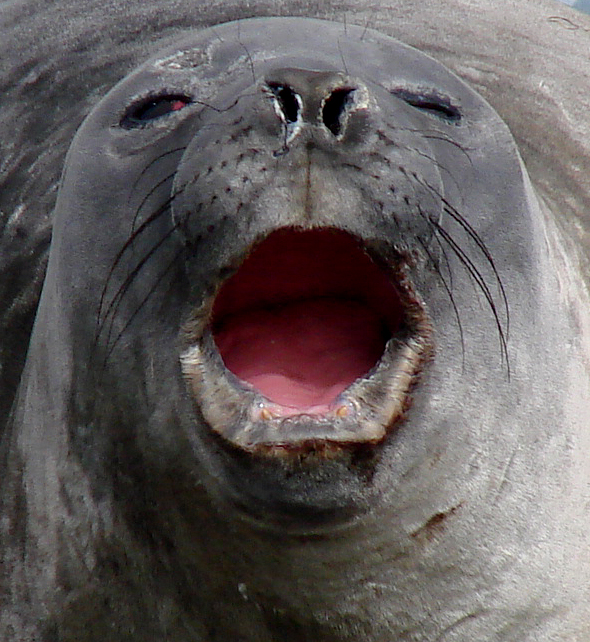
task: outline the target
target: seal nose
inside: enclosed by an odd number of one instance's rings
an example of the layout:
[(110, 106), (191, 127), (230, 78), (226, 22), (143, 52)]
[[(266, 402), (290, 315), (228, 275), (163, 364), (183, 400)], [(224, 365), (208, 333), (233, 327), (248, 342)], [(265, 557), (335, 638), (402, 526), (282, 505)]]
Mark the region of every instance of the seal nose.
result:
[(322, 120), (325, 126), (331, 131), (334, 136), (339, 136), (346, 122), (348, 114), (347, 110), (352, 100), (354, 88), (346, 87), (342, 87), (333, 90), (325, 99), (322, 106)]
[(359, 106), (357, 98), (360, 88), (344, 75), (338, 72), (326, 72), (288, 68), (274, 71), (266, 77), (265, 81), (267, 89), (274, 101), (275, 112), (285, 126), (287, 143), (291, 142), (300, 132), (310, 127), (322, 130), (331, 137), (341, 138), (346, 134), (349, 121), (352, 114)]

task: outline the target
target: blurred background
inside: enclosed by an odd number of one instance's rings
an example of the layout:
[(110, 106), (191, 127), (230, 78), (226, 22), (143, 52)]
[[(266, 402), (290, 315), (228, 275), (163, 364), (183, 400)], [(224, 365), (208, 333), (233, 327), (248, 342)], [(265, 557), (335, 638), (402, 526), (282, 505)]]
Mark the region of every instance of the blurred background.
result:
[(560, 0), (560, 1), (584, 12), (590, 13), (590, 0)]

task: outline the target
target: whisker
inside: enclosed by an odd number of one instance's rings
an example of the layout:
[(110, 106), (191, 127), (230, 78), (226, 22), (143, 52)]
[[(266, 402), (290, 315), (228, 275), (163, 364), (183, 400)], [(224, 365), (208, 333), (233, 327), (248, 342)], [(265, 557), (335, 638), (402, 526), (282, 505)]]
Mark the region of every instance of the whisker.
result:
[(107, 346), (110, 341), (115, 318), (121, 302), (124, 296), (127, 292), (138, 274), (150, 258), (155, 254), (177, 229), (176, 227), (172, 227), (144, 256), (133, 269), (129, 273), (114, 295), (102, 320), (99, 325), (95, 339), (98, 342), (109, 317), (110, 321), (106, 339)]
[(120, 264), (125, 254), (132, 246), (140, 235), (144, 232), (165, 213), (169, 210), (174, 199), (182, 192), (178, 191), (169, 198), (132, 233), (117, 254), (108, 274), (100, 298), (97, 313), (97, 329), (95, 339), (98, 340), (99, 335), (102, 331), (101, 328), (102, 322), (112, 314), (113, 308), (119, 297), (119, 291), (112, 299), (105, 310), (105, 303), (107, 295), (107, 291), (112, 280), (114, 272)]
[(438, 140), (449, 144), (455, 147), (461, 151), (465, 156), (468, 160), (470, 165), (473, 165), (472, 161), (466, 149), (459, 143), (437, 132), (439, 135), (424, 134), (422, 131), (423, 138), (431, 140)]
[(501, 352), (506, 361), (508, 377), (510, 379), (510, 367), (507, 348), (507, 336), (502, 324), (495, 301), (485, 280), (471, 259), (468, 255), (453, 238), (451, 234), (444, 229), (438, 222), (432, 221), (441, 237), (446, 241), (467, 271), (474, 280), (485, 298), (492, 312), (498, 332), (500, 342)]
[(504, 310), (506, 329), (502, 327), (500, 316), (491, 292), (483, 277), (477, 269), (475, 264), (459, 246), (448, 232), (442, 226), (440, 222), (432, 219), (432, 223), (436, 228), (440, 235), (450, 246), (477, 283), (489, 304), (495, 319), (500, 336), (502, 352), (505, 357), (509, 376), (510, 376), (510, 367), (508, 362), (507, 341), (509, 336), (510, 318), (508, 300), (504, 286), (492, 256), (481, 238), (476, 231), (447, 199), (436, 188), (414, 175), (415, 180), (432, 191), (443, 203), (443, 211), (455, 221), (475, 244), (484, 257), (491, 269), (498, 287)]
[(504, 286), (499, 274), (492, 256), (483, 241), (472, 227), (443, 196), (443, 202), (445, 206), (445, 212), (451, 216), (467, 233), (476, 244), (486, 259), (493, 273), (501, 294), (506, 318), (506, 336), (509, 336), (510, 317), (509, 310), (508, 300)]
[(175, 177), (176, 173), (174, 172), (164, 178), (154, 185), (148, 192), (144, 197), (136, 209), (136, 213), (133, 219), (131, 228), (132, 232), (135, 230), (135, 226), (140, 215), (140, 213), (145, 204), (154, 193), (167, 182)]
[[(124, 334), (128, 329), (142, 309), (153, 295), (156, 290), (158, 285), (162, 282), (177, 263), (185, 251), (184, 246), (175, 254), (174, 258), (170, 261), (166, 267), (158, 276), (149, 292), (142, 300), (130, 316), (125, 324), (114, 339), (114, 340), (109, 346), (110, 338), (110, 331), (106, 342), (107, 350), (103, 364), (103, 369), (115, 348)], [(174, 228), (170, 231), (172, 232), (177, 228)]]
[(145, 175), (150, 168), (155, 164), (168, 156), (177, 153), (186, 151), (186, 146), (182, 146), (165, 152), (161, 154), (149, 162), (143, 169), (135, 180), (130, 191), (130, 195), (133, 194), (138, 185), (140, 181)]
[(418, 237), (418, 241), (427, 255), (447, 294), (451, 303), (457, 323), (462, 351), (462, 367), (464, 370), (465, 364), (465, 347), (463, 326), (462, 325), (458, 308), (455, 301), (452, 290), (452, 274), (449, 268), (449, 276), (451, 283), (448, 283), (439, 267), (438, 262), (433, 256), (425, 243)]
[[(392, 127), (392, 129), (396, 129), (413, 134), (416, 134), (427, 140), (438, 140), (449, 144), (456, 148), (463, 153), (471, 166), (473, 163), (468, 152), (470, 151), (458, 142), (448, 137), (442, 132), (436, 129), (431, 130), (406, 127)], [(431, 160), (430, 157), (425, 156)]]

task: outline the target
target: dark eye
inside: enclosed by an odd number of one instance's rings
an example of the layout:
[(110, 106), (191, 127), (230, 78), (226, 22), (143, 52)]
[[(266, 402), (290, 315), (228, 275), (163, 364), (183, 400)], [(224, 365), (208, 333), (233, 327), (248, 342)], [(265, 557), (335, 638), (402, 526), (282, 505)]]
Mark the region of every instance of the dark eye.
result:
[(442, 96), (434, 92), (425, 92), (413, 91), (403, 88), (397, 88), (390, 91), (392, 94), (398, 97), (411, 106), (425, 112), (433, 115), (450, 122), (457, 123), (461, 120), (461, 113), (457, 107), (451, 103), (450, 97)]
[(122, 127), (128, 129), (140, 127), (149, 122), (180, 110), (187, 106), (192, 101), (186, 95), (163, 95), (147, 98), (134, 104), (128, 108), (120, 123)]

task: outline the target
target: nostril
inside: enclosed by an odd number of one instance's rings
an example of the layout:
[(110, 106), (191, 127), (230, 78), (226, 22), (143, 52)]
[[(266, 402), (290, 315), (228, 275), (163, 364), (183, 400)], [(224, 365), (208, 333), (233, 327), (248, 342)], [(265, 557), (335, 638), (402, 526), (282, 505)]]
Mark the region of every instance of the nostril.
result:
[(295, 123), (298, 119), (300, 107), (300, 99), (296, 93), (287, 85), (273, 82), (269, 82), (268, 86), (277, 100), (278, 106), (286, 123)]
[(322, 107), (322, 119), (326, 127), (331, 131), (334, 136), (338, 136), (341, 132), (345, 122), (347, 106), (352, 102), (352, 95), (355, 90), (352, 88), (338, 88), (333, 91), (325, 100)]

